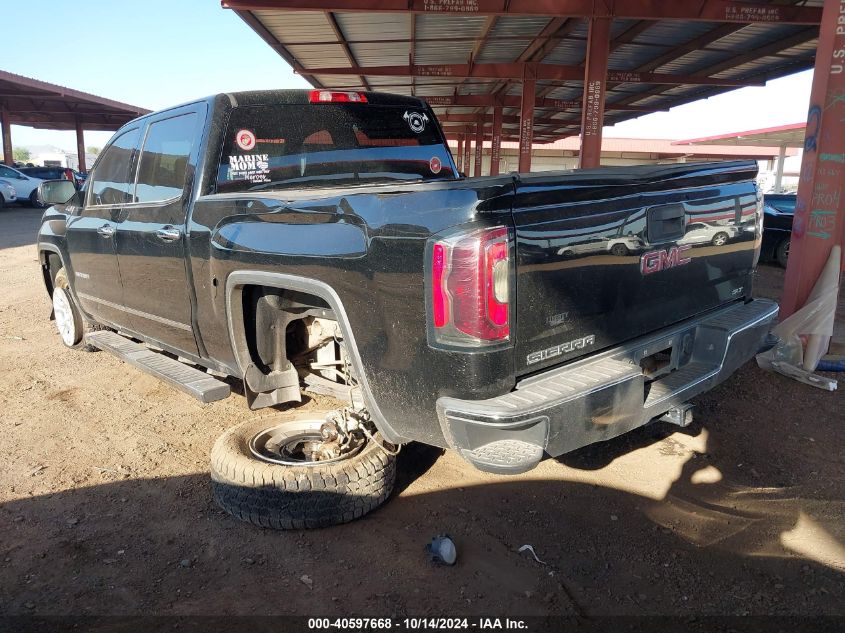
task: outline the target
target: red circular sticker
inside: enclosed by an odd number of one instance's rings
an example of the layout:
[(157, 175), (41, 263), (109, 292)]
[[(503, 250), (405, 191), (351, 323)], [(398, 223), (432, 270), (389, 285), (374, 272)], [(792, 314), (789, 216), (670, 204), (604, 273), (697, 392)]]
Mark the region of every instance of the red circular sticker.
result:
[(437, 174), (441, 171), (442, 165), (441, 160), (437, 157), (432, 157), (430, 160), (430, 169), (433, 174)]
[(237, 132), (236, 137), (236, 144), (243, 150), (248, 151), (254, 148), (256, 141), (255, 135), (251, 131), (243, 129)]

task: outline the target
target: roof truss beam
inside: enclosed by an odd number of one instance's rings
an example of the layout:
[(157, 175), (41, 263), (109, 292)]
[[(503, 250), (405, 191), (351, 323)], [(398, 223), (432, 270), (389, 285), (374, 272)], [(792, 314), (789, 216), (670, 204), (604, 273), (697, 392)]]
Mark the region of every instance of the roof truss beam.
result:
[(818, 25), (821, 21), (821, 8), (792, 5), (777, 5), (727, 0), (700, 0), (693, 2), (638, 0), (221, 0), (222, 7), (242, 11), (264, 10), (297, 11), (368, 12), (373, 13), (400, 12), (477, 15), (518, 15), (533, 16), (540, 15), (590, 18), (601, 17), (647, 20), (672, 20), (743, 23), (784, 23)]
[[(505, 63), (503, 64), (453, 64), (401, 66), (365, 66), (310, 68), (297, 67), (295, 71), (300, 74), (309, 76), (322, 75), (387, 76), (475, 78), (521, 80), (526, 77), (552, 81), (584, 81), (584, 72), (581, 67), (533, 63)], [(742, 81), (710, 77), (699, 75), (677, 75), (631, 71), (631, 72), (610, 71), (606, 80), (615, 83), (637, 83), (679, 85), (707, 85), (737, 87), (760, 86), (765, 84), (764, 80)]]
[[(492, 95), (462, 95), (436, 96), (418, 96), (434, 107), (450, 107), (454, 106), (473, 107), (489, 107), (502, 106), (512, 108), (520, 108), (522, 99), (518, 96), (510, 95), (499, 97)], [(537, 98), (535, 107), (539, 109), (546, 108), (557, 110), (565, 110), (580, 109), (582, 105), (582, 100), (565, 100), (545, 98)], [(653, 108), (643, 106), (607, 104), (607, 109), (647, 113), (659, 111)]]
[[(334, 13), (328, 11), (325, 12), (326, 18), (343, 50), (350, 64), (354, 66), (358, 66), (358, 62), (353, 53), (350, 46), (343, 33)], [(371, 88), (364, 76), (360, 76), (359, 78), (363, 86), (369, 91)]]
[[(493, 116), (488, 116), (476, 114), (445, 114), (437, 117), (439, 121), (450, 123), (480, 123), (485, 126), (493, 126)], [(534, 117), (535, 124), (552, 125), (559, 127), (580, 127), (580, 119), (565, 119), (543, 118)], [(520, 121), (520, 117), (515, 115), (502, 115), (502, 123), (505, 125), (519, 125)]]

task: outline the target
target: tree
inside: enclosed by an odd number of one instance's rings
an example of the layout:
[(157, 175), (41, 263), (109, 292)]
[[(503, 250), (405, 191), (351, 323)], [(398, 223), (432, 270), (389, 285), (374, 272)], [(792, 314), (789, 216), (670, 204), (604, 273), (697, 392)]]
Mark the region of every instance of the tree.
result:
[(17, 147), (13, 149), (13, 160), (21, 162), (25, 162), (30, 159), (31, 156), (29, 150), (23, 147)]
[(85, 148), (86, 153), (97, 155), (101, 152), (101, 148), (94, 146), (89, 146)]

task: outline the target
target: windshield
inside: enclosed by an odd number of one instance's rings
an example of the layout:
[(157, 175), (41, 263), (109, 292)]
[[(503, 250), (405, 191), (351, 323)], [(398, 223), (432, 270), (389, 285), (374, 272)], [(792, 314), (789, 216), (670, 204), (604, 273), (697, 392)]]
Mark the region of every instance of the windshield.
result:
[(452, 161), (434, 118), (422, 108), (351, 103), (337, 104), (320, 103), (304, 105), (271, 105), (233, 108), (228, 125), (218, 168), (217, 185), (219, 193), (292, 187), (298, 188), (396, 181), (412, 181), (455, 178)]

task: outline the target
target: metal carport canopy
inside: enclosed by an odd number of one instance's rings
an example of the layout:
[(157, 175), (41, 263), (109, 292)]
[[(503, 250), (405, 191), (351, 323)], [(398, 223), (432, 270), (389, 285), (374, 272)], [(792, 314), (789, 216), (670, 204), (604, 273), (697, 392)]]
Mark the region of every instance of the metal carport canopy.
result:
[(793, 123), (779, 126), (688, 140), (676, 141), (675, 145), (719, 145), (765, 147), (779, 147), (780, 151), (776, 171), (774, 191), (779, 193), (782, 189), (782, 185), (787, 148), (803, 148), (805, 141), (806, 123)]
[(772, 127), (687, 140), (674, 141), (674, 145), (716, 145), (801, 148), (804, 144), (806, 128), (806, 123), (802, 122)]
[(2, 125), (3, 148), (4, 160), (9, 165), (13, 164), (11, 133), (12, 124), (55, 130), (76, 130), (80, 168), (85, 171), (84, 130), (114, 131), (127, 122), (150, 111), (145, 109), (72, 89), (0, 70), (0, 118)]
[(468, 144), (473, 137), (492, 140), (494, 154), (502, 140), (519, 140), (526, 150), (520, 170), (529, 168), (531, 142), (549, 142), (582, 132), (582, 166), (596, 166), (600, 152), (602, 127), (744, 86), (763, 85), (767, 80), (812, 68), (824, 0), (775, 0), (771, 2), (610, 0), (223, 0), (222, 6), (233, 10), (316, 88), (381, 90), (425, 98), (445, 120), (462, 124), (457, 129), (450, 126), (450, 135)]

